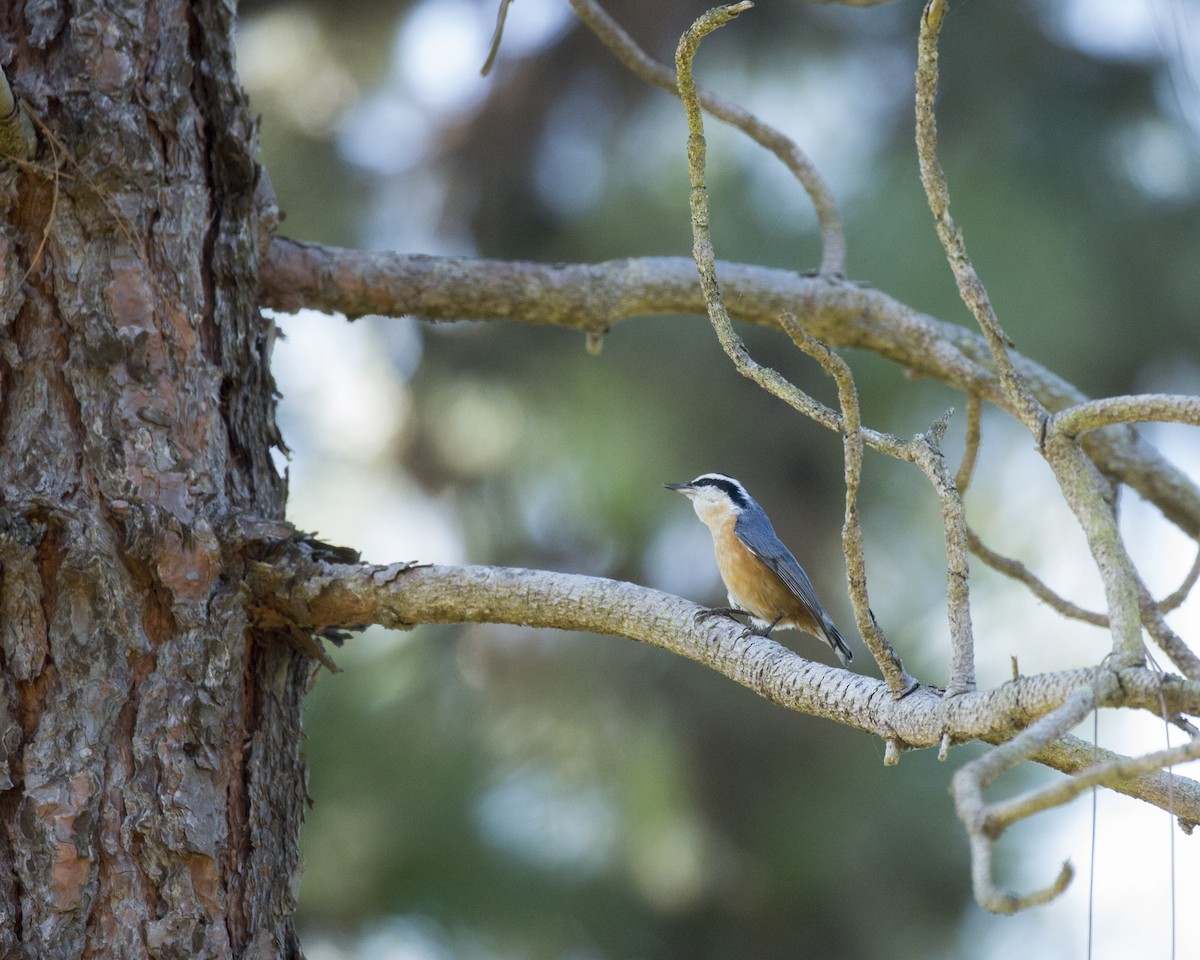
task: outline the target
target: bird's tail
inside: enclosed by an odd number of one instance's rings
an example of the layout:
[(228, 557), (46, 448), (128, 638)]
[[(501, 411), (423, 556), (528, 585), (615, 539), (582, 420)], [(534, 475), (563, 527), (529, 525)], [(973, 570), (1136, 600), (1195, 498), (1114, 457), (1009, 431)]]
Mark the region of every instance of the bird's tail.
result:
[(830, 620), (826, 619), (822, 626), (824, 638), (833, 650), (843, 666), (848, 667), (853, 658), (853, 654), (838, 630)]

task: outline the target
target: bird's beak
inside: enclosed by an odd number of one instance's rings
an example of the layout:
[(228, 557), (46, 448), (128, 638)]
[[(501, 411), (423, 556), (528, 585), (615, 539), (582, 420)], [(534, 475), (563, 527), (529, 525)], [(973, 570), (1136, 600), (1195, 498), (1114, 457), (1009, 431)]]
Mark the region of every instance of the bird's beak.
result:
[(663, 486), (667, 489), (687, 494), (692, 488), (692, 485), (689, 483), (667, 483)]

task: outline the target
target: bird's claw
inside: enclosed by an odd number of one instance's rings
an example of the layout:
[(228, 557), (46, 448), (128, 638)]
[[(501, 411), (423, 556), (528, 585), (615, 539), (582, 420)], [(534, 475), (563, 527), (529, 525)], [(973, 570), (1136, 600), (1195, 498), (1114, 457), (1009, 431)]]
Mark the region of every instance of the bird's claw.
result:
[(732, 608), (708, 608), (697, 611), (694, 615), (694, 622), (699, 623), (705, 620), (716, 617), (723, 617), (731, 619), (735, 619), (737, 615), (743, 614), (743, 611)]

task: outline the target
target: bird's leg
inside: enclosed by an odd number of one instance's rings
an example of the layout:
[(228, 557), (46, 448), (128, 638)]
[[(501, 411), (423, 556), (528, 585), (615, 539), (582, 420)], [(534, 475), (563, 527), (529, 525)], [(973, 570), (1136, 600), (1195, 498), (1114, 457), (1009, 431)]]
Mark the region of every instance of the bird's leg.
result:
[(782, 614), (774, 619), (769, 625), (762, 629), (751, 631), (765, 638), (768, 638), (773, 630), (783, 618)]

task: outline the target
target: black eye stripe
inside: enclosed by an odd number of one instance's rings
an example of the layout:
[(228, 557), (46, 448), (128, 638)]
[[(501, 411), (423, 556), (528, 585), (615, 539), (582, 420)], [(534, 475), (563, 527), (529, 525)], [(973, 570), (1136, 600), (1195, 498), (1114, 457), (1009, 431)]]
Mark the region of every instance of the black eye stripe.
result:
[(734, 504), (739, 507), (745, 507), (747, 503), (746, 496), (738, 485), (728, 480), (711, 477), (700, 477), (691, 484), (696, 487), (707, 486), (715, 487), (726, 493)]

